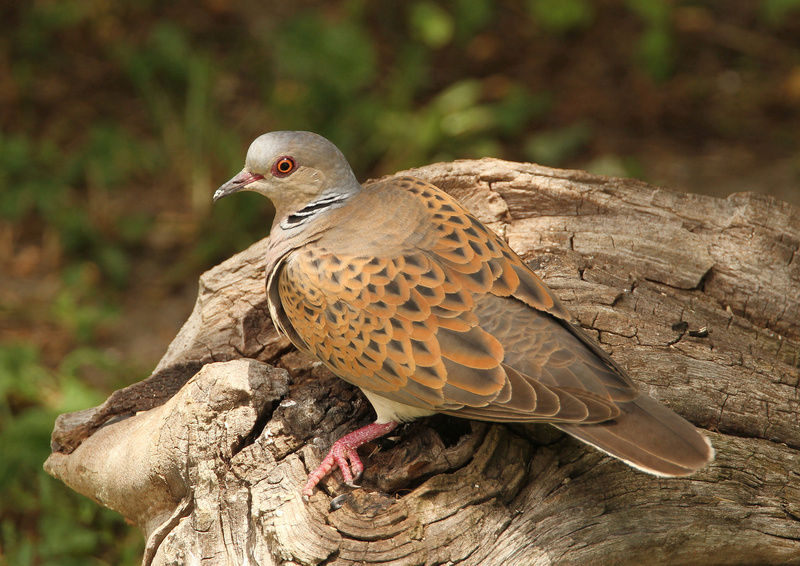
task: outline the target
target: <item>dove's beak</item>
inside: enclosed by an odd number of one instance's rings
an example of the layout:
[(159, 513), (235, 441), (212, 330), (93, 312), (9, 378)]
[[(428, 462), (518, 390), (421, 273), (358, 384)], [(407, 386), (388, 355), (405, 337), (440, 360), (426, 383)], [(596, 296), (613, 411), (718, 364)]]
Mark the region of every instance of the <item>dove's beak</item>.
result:
[(262, 175), (250, 173), (245, 169), (217, 189), (213, 196), (213, 200), (216, 201), (223, 197), (244, 189), (250, 184), (256, 181), (263, 179)]

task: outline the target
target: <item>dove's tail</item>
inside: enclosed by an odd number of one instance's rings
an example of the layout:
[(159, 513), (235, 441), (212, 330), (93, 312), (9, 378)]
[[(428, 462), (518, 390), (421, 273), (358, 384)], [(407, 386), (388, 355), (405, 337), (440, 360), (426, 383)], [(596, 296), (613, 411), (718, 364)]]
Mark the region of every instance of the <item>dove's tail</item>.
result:
[(689, 422), (647, 395), (643, 394), (632, 401), (618, 404), (622, 412), (616, 419), (596, 424), (553, 424), (558, 428), (611, 456), (619, 459), (639, 470), (659, 476), (668, 477), (688, 476), (710, 463), (714, 457), (714, 450), (708, 438)]

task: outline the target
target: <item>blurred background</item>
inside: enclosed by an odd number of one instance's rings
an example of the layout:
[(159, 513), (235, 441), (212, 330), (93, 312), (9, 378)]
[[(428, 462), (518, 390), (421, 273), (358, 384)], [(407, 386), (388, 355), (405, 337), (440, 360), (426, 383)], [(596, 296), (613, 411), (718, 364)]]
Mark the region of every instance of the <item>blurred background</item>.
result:
[(675, 189), (724, 196), (737, 191), (758, 191), (800, 205), (800, 0), (412, 0), (403, 2), (226, 0), (159, 2), (155, 0), (4, 0), (0, 6), (0, 511), (0, 565), (139, 564), (142, 546), (140, 534), (117, 515), (74, 493), (42, 472), (55, 415), (97, 405), (113, 390), (147, 377), (192, 309), (199, 274), (268, 233), (271, 212), (266, 199), (246, 193), (211, 206), (212, 191), (241, 168), (248, 144), (259, 134), (276, 129), (309, 129), (327, 136), (343, 150), (361, 180), (437, 161), (488, 156), (639, 178)]

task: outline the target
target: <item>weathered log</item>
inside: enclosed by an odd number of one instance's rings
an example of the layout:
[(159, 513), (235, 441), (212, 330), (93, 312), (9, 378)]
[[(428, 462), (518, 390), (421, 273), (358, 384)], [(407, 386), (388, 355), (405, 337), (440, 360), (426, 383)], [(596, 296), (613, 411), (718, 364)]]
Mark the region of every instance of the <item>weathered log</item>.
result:
[(149, 379), (114, 394), (103, 406), (59, 419), (46, 469), (69, 485), (136, 522), (148, 540), (144, 564), (395, 564), (531, 565), (536, 564), (800, 564), (800, 209), (768, 197), (737, 193), (725, 199), (673, 192), (633, 181), (488, 159), (434, 165), (409, 172), (450, 191), (510, 242), (643, 389), (708, 432), (718, 452), (715, 463), (688, 479), (661, 479), (640, 473), (548, 427), (488, 425), (446, 417), (426, 418), (402, 428), (393, 440), (362, 451), (367, 466), (362, 489), (347, 488), (336, 471), (306, 503), (299, 495), (306, 476), (336, 438), (373, 417), (361, 394), (294, 349), (271, 326), (264, 298), (263, 240), (202, 276), (195, 310)]

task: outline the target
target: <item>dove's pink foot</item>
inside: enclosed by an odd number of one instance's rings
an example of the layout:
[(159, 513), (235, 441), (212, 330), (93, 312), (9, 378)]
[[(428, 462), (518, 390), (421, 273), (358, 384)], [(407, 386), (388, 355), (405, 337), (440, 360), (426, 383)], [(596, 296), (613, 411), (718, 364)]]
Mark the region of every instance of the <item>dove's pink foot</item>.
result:
[(311, 496), (315, 487), (325, 477), (337, 466), (341, 469), (345, 483), (352, 486), (355, 479), (359, 478), (363, 471), (364, 467), (357, 453), (357, 448), (366, 443), (383, 436), (398, 426), (398, 422), (390, 422), (386, 423), (373, 423), (346, 435), (335, 442), (318, 468), (309, 474), (307, 482), (302, 492), (304, 496)]

